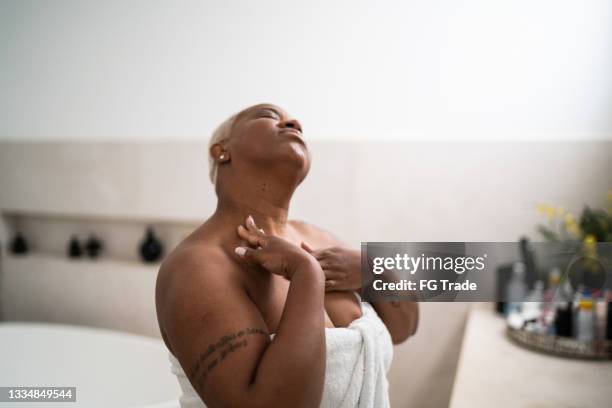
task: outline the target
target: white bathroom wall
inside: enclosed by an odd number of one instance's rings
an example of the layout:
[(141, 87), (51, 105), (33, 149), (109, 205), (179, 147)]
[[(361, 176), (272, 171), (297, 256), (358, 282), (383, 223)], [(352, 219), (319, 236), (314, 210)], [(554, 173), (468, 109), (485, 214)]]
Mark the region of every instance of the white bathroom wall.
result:
[[(584, 204), (605, 207), (607, 192), (612, 186), (612, 142), (435, 143), (413, 142), (332, 142), (310, 141), (313, 160), (310, 174), (297, 191), (290, 210), (293, 217), (308, 220), (334, 231), (350, 244), (357, 246), (363, 241), (516, 240), (522, 234), (531, 234), (536, 223), (544, 220), (534, 211), (539, 202), (560, 205), (577, 216)], [(93, 217), (100, 222), (130, 222), (136, 220), (196, 225), (212, 213), (216, 204), (214, 190), (207, 176), (206, 148), (204, 142), (46, 143), (0, 142), (0, 210), (11, 212), (48, 215), (56, 217)]]
[(612, 3), (605, 0), (490, 0), (310, 1), (114, 0), (91, 2), (76, 0), (1, 0), (0, 11), (0, 139), (71, 140), (205, 139), (222, 119), (252, 103), (265, 101), (277, 103), (302, 120), (309, 139), (476, 140), (582, 140), (610, 138), (612, 103)]

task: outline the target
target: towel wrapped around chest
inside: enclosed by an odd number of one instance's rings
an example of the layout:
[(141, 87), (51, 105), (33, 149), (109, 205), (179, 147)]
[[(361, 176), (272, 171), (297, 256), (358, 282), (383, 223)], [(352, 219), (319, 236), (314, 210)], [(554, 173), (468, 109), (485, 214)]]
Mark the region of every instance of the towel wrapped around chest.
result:
[(366, 302), (361, 302), (362, 308), (362, 316), (354, 321), (346, 328), (326, 328), (326, 372), (324, 392), (321, 407), (326, 408), (342, 408), (346, 407), (373, 408), (384, 408), (389, 406), (387, 373), (391, 363), (393, 352), (391, 337), (386, 327), (372, 306)]

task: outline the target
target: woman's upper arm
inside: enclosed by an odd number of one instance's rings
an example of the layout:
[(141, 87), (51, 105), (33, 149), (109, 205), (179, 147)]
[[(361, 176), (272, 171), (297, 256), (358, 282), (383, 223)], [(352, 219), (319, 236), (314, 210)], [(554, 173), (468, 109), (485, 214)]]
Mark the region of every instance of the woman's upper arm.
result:
[(175, 258), (165, 267), (164, 273), (171, 274), (158, 306), (166, 336), (175, 354), (195, 390), (209, 407), (222, 406), (241, 406), (248, 400), (250, 387), (257, 369), (258, 362), (270, 342), (267, 327), (259, 311), (248, 296), (240, 281), (218, 266), (224, 264), (207, 257), (206, 266), (189, 255)]

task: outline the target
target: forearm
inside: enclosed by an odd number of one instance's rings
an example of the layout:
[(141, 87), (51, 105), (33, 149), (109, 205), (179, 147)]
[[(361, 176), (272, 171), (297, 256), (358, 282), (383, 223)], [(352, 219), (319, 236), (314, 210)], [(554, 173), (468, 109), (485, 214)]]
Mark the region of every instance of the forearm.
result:
[[(406, 300), (386, 300), (384, 301), (374, 301), (370, 302), (383, 322), (384, 322), (392, 338), (393, 343), (397, 344), (401, 343), (414, 334), (415, 334), (418, 324), (419, 315), (418, 302)], [(394, 282), (398, 280), (392, 272), (388, 272), (383, 276), (377, 276), (376, 279), (382, 279), (387, 282)], [(372, 289), (372, 284), (373, 278), (368, 282), (364, 282), (364, 287), (367, 291)]]
[(316, 406), (320, 404), (324, 383), (326, 350), (325, 349), (324, 292), (324, 276), (317, 262), (307, 263), (296, 271), (292, 278), (283, 313), (274, 339), (263, 354), (257, 369), (251, 389), (254, 400), (261, 401), (274, 406)]
[(409, 301), (385, 301), (381, 302), (371, 302), (378, 315), (385, 324), (392, 338), (393, 344), (399, 344), (415, 333), (418, 325), (419, 311), (417, 302)]

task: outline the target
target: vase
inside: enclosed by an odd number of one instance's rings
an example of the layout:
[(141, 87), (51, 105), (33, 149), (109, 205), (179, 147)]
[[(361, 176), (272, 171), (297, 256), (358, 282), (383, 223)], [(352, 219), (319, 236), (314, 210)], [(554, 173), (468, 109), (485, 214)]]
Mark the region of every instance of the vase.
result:
[(145, 237), (141, 243), (140, 248), (140, 254), (143, 261), (150, 263), (158, 261), (162, 257), (163, 251), (163, 246), (160, 240), (156, 237), (152, 227), (148, 227), (146, 231)]

